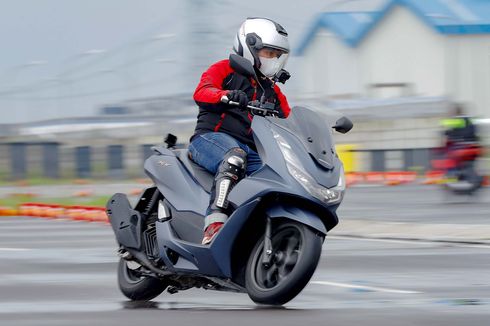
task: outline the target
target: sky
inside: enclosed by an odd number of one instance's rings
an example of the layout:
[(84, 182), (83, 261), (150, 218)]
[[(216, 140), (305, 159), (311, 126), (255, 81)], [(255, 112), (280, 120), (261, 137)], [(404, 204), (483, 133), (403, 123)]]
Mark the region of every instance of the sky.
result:
[[(255, 0), (242, 1), (226, 0), (71, 0), (0, 0), (0, 38), (2, 53), (0, 59), (0, 109), (3, 113), (0, 124), (41, 120), (61, 117), (95, 115), (102, 106), (117, 104), (129, 99), (176, 94), (192, 93), (202, 72), (215, 61), (229, 57), (235, 32), (246, 17), (259, 16), (271, 18), (282, 24), (289, 33), (291, 48), (296, 47), (317, 13), (350, 1), (320, 0), (293, 1)], [(291, 57), (287, 66), (294, 77), (284, 87), (285, 92), (294, 93), (295, 88), (294, 71), (297, 67), (298, 58)]]

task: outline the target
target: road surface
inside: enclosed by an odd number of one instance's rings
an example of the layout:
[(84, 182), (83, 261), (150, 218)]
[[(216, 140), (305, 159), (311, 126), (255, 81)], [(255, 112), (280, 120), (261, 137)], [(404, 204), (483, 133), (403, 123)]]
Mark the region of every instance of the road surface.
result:
[(490, 317), (490, 246), (411, 241), (327, 237), (319, 266), (309, 285), (293, 300), (282, 308), (258, 307), (246, 295), (200, 290), (191, 290), (172, 295), (165, 293), (148, 303), (133, 303), (126, 300), (118, 290), (116, 282), (116, 247), (110, 227), (104, 224), (21, 217), (0, 217), (0, 325), (50, 325), (150, 325), (154, 324), (171, 325), (333, 325), (487, 325)]

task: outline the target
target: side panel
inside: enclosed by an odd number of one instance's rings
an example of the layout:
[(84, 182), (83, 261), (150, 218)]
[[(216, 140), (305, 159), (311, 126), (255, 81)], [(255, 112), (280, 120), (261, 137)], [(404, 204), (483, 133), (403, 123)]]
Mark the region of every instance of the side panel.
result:
[(120, 244), (127, 248), (141, 249), (142, 219), (140, 213), (132, 209), (127, 197), (125, 194), (117, 193), (109, 199), (107, 206), (107, 214), (117, 240), (119, 244)]
[[(172, 226), (169, 222), (156, 222), (157, 235), (159, 252), (165, 263), (171, 271), (179, 271), (194, 272), (210, 276), (231, 278), (231, 258), (230, 256), (234, 242), (248, 218), (250, 213), (261, 200), (258, 199), (239, 208), (231, 215), (210, 246), (187, 242), (178, 238)], [(168, 254), (169, 250), (178, 254), (178, 259), (174, 264)], [(249, 257), (243, 257), (245, 261)]]
[(145, 171), (155, 183), (158, 188), (163, 195), (171, 204), (176, 209), (180, 211), (190, 211), (204, 216), (209, 200), (209, 196), (194, 180), (188, 173), (179, 160), (173, 155), (153, 155), (145, 161)]
[[(157, 238), (160, 257), (163, 259), (165, 264), (170, 271), (178, 271), (193, 272), (213, 276), (222, 276), (219, 269), (216, 265), (208, 246), (203, 246), (199, 244), (194, 244), (178, 239), (169, 221), (164, 222), (156, 222)], [(177, 255), (176, 261), (170, 257), (171, 252)]]
[(273, 192), (278, 193), (286, 192), (291, 194), (298, 193), (305, 196), (308, 196), (303, 189), (293, 181), (289, 183), (285, 180), (284, 180), (268, 166), (264, 166), (258, 171), (248, 177), (243, 179), (233, 188), (228, 197), (229, 201), (238, 207), (252, 199), (262, 197), (265, 193), (269, 193)]
[(202, 216), (194, 213), (185, 211), (185, 212), (178, 211), (172, 208), (171, 209), (171, 213), (172, 217), (169, 222), (175, 232), (177, 237), (181, 239), (192, 243), (196, 243), (200, 244), (203, 238), (203, 234), (204, 220)]
[[(256, 207), (260, 203), (260, 199), (256, 199), (242, 206), (235, 210), (223, 227), (211, 245), (211, 249), (213, 256), (221, 270), (226, 277), (232, 277), (231, 261), (232, 259), (231, 255), (234, 244), (243, 227)], [(244, 263), (248, 262), (248, 257), (242, 257)]]

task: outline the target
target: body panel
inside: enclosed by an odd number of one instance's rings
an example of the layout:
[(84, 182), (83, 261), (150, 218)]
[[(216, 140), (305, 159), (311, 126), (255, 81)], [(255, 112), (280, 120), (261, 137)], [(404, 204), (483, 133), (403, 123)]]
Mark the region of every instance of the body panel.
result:
[(140, 213), (132, 209), (130, 204), (126, 195), (121, 193), (117, 193), (109, 199), (107, 206), (107, 213), (118, 243), (128, 248), (141, 249), (142, 218)]
[[(234, 240), (249, 217), (250, 213), (261, 200), (256, 200), (239, 208), (232, 214), (210, 246), (185, 241), (178, 238), (169, 222), (156, 222), (158, 247), (161, 256), (170, 270), (180, 270), (188, 272), (199, 271), (199, 274), (210, 276), (231, 278), (231, 259), (230, 254), (234, 244)], [(175, 265), (170, 260), (167, 253), (168, 248), (172, 250), (181, 256)]]
[(146, 160), (144, 166), (146, 172), (155, 183), (158, 188), (163, 195), (171, 204), (175, 208), (180, 211), (191, 211), (204, 216), (209, 200), (209, 194), (205, 192), (201, 186), (196, 182), (175, 155), (153, 155)]

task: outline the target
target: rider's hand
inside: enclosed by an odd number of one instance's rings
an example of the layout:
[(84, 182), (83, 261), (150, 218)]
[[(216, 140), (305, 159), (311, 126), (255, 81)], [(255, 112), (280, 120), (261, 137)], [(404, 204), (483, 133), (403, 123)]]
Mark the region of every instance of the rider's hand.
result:
[(248, 104), (248, 97), (246, 93), (241, 90), (231, 90), (226, 95), (230, 101), (236, 102), (239, 103), (238, 107), (242, 110), (246, 109)]

